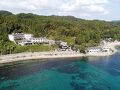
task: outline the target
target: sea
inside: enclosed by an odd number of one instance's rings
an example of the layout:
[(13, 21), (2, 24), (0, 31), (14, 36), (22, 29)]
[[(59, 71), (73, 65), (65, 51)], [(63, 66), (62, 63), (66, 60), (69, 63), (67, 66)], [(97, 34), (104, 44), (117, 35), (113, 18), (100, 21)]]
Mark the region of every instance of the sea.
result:
[(56, 59), (36, 60), (31, 60), (19, 62), (15, 62), (7, 64), (0, 64), (0, 90), (120, 90), (120, 49), (117, 53), (111, 56), (101, 57), (93, 57), (73, 58)]

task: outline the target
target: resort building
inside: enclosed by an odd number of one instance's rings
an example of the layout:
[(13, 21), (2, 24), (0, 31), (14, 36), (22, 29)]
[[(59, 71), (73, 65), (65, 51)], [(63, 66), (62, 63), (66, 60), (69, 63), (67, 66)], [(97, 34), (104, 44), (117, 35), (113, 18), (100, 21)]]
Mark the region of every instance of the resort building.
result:
[(55, 44), (55, 41), (54, 40), (50, 40), (45, 37), (35, 38), (34, 38), (32, 34), (16, 33), (14, 34), (9, 34), (8, 36), (9, 40), (15, 42), (17, 44), (22, 46), (27, 45), (41, 44), (47, 44), (51, 45)]
[(102, 52), (111, 52), (112, 51), (111, 47), (107, 46), (103, 46), (102, 48)]
[(21, 40), (26, 39), (27, 40), (33, 37), (33, 35), (31, 34), (18, 33), (12, 33), (14, 34), (9, 34), (8, 36), (9, 40), (15, 42), (15, 40)]
[(22, 41), (18, 41), (17, 44), (22, 46), (29, 45), (33, 45), (33, 43), (31, 41), (27, 40), (20, 40)]
[(32, 34), (31, 34), (24, 34), (24, 39), (28, 40), (34, 37), (33, 36)]
[(74, 52), (72, 51), (76, 52), (80, 50), (77, 50), (74, 46), (70, 46), (66, 43), (68, 42), (59, 41), (59, 45), (58, 43), (59, 47), (59, 50), (62, 51)]
[(103, 53), (107, 53), (111, 52), (111, 48), (109, 47), (91, 47), (87, 49), (86, 52), (88, 54), (92, 54)]
[(87, 49), (86, 52), (86, 53), (90, 54), (99, 53), (97, 52), (102, 52), (102, 48), (100, 47), (91, 47)]
[(59, 46), (60, 50), (62, 51), (66, 51), (69, 47), (67, 44), (67, 42), (60, 41)]
[(40, 38), (30, 38), (29, 41), (33, 42), (31, 43), (36, 43), (40, 44), (44, 43), (48, 44), (49, 43), (48, 39), (44, 38), (46, 37), (42, 37)]

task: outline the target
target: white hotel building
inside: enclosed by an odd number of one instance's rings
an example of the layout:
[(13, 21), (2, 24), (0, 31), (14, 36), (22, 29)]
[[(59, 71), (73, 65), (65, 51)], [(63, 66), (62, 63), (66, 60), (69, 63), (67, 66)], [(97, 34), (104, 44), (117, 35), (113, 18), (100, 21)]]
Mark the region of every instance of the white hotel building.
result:
[(100, 53), (107, 53), (111, 52), (111, 48), (109, 47), (91, 47), (87, 49), (86, 52), (88, 54), (92, 54), (92, 55)]
[(30, 38), (29, 40), (33, 43), (42, 43), (40, 44), (45, 43), (49, 43), (49, 40), (44, 37), (42, 38), (43, 37), (39, 38)]
[(51, 45), (55, 44), (55, 41), (54, 40), (50, 40), (44, 37), (36, 38), (34, 38), (32, 34), (26, 34), (20, 33), (16, 33), (14, 34), (9, 34), (8, 36), (10, 41), (12, 41), (18, 44), (18, 45), (25, 46), (23, 45), (28, 45), (41, 44), (47, 44)]
[(28, 39), (33, 38), (33, 35), (31, 34), (18, 33), (13, 34), (15, 33), (11, 34), (8, 35), (9, 40), (15, 42), (15, 40), (24, 40), (22, 39), (30, 40)]

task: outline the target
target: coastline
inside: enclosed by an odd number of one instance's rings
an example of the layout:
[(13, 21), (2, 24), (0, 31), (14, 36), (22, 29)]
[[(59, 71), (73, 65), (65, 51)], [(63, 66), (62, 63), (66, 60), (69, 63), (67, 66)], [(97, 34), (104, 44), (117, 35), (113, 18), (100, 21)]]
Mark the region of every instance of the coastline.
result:
[(110, 56), (116, 53), (117, 51), (116, 46), (120, 46), (120, 42), (117, 41), (117, 42), (108, 43), (104, 46), (108, 47), (109, 46), (113, 51), (114, 52), (104, 53), (106, 52), (102, 53), (104, 52), (100, 53), (90, 54), (85, 54), (77, 52), (73, 51), (75, 52), (71, 51), (66, 51), (60, 52), (56, 51), (42, 52), (28, 52), (22, 53), (12, 54), (4, 55), (0, 56), (0, 64), (8, 63), (12, 62), (21, 61), (29, 60), (42, 59), (47, 59), (62, 58), (74, 58), (78, 57), (76, 58), (83, 57), (92, 57), (90, 56), (94, 57), (109, 56)]
[(0, 64), (8, 63), (20, 61), (30, 60), (43, 59), (48, 59), (63, 58), (75, 58), (86, 57), (90, 57), (91, 56), (95, 57), (98, 56), (96, 57), (105, 56), (109, 56), (114, 54), (115, 53), (107, 54), (96, 54), (92, 55), (79, 53), (80, 54), (70, 54), (62, 55), (58, 54), (60, 55), (52, 54), (47, 54), (49, 55), (45, 54), (41, 55), (41, 53), (44, 53), (46, 52), (40, 52), (40, 53), (38, 52), (31, 53), (29, 52), (27, 53), (22, 53), (16, 54), (12, 54), (0, 56)]
[(69, 53), (65, 52), (67, 53), (63, 52), (65, 53), (51, 52), (27, 52), (25, 53), (11, 54), (0, 56), (0, 64), (13, 62), (20, 61), (29, 60), (44, 59), (48, 59), (63, 58), (71, 58), (84, 57), (87, 55), (80, 53), (76, 52), (76, 53), (71, 52), (73, 53)]

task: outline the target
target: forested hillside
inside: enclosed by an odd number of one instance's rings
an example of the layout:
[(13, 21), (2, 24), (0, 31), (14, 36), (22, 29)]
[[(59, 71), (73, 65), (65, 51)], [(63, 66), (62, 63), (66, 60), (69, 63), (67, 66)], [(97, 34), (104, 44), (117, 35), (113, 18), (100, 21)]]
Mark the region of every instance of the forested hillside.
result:
[(30, 33), (34, 35), (36, 37), (45, 37), (56, 40), (60, 40), (67, 41), (69, 45), (73, 45), (80, 49), (81, 52), (85, 52), (84, 51), (86, 47), (95, 46), (99, 44), (100, 40), (107, 38), (111, 38), (115, 39), (120, 40), (120, 26), (116, 24), (113, 24), (108, 22), (96, 20), (86, 20), (80, 19), (70, 16), (41, 16), (30, 13), (28, 14), (22, 13), (15, 15), (10, 12), (4, 11), (0, 11), (0, 50), (1, 54), (15, 53), (18, 52), (28, 51), (31, 49), (34, 51), (40, 51), (49, 50), (52, 48), (54, 48), (54, 46), (50, 48), (46, 46), (37, 46), (39, 45), (33, 46), (29, 46), (21, 47), (23, 46), (18, 46), (8, 40), (8, 34), (21, 32), (26, 33)]

